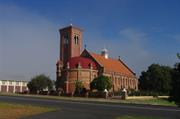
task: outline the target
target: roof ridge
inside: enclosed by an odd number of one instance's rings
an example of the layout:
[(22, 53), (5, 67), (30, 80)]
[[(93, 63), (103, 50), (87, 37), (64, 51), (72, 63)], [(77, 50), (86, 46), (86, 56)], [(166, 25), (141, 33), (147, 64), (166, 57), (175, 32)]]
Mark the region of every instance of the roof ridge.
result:
[(130, 71), (135, 75), (137, 75), (124, 63), (121, 59), (117, 60), (119, 61)]
[[(105, 67), (94, 57), (91, 53), (93, 52), (88, 52), (93, 59), (102, 67)], [(96, 54), (95, 52), (94, 54)]]
[(118, 59), (113, 58), (111, 57), (106, 58), (108, 59), (104, 58), (105, 57), (100, 54), (94, 53), (95, 52), (91, 52), (89, 53), (93, 53), (102, 57), (107, 60), (109, 59), (112, 60), (118, 61)]

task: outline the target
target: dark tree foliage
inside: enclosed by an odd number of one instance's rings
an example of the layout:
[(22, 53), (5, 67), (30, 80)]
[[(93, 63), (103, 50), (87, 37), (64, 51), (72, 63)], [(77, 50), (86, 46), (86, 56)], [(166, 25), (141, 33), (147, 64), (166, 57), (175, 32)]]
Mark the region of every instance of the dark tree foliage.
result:
[(180, 59), (180, 54), (178, 52), (177, 54), (177, 58)]
[(81, 95), (80, 94), (81, 92), (84, 87), (83, 82), (80, 80), (76, 80), (75, 83), (75, 94)]
[(53, 83), (49, 77), (44, 75), (45, 74), (41, 74), (41, 75), (36, 76), (33, 78), (31, 80), (28, 84), (29, 85), (27, 85), (30, 90), (31, 93), (37, 93), (39, 91), (44, 91), (42, 90), (48, 88), (48, 90), (51, 90), (53, 86)]
[(146, 91), (153, 92), (159, 95), (165, 95), (169, 94), (169, 92), (171, 88), (171, 82), (172, 78), (171, 75), (172, 69), (170, 67), (166, 66), (161, 66), (158, 64), (153, 64), (149, 66), (147, 71), (143, 71), (141, 74), (140, 78), (139, 79), (139, 89), (142, 91)]
[(56, 91), (58, 91), (60, 87), (62, 81), (61, 80), (57, 80), (56, 79), (55, 84)]
[(104, 76), (102, 76), (95, 78), (90, 84), (90, 86), (91, 90), (96, 89), (99, 91), (104, 91), (106, 88), (108, 90), (112, 88), (112, 82), (108, 77)]
[(62, 78), (58, 79), (55, 81), (55, 85), (56, 91), (63, 90), (64, 86), (64, 82), (66, 81), (64, 77), (60, 77)]
[(174, 102), (180, 106), (180, 63), (177, 63), (175, 66), (174, 70), (173, 68), (172, 77), (172, 81), (171, 85), (172, 83), (172, 88), (170, 92), (170, 100), (172, 101), (176, 101)]

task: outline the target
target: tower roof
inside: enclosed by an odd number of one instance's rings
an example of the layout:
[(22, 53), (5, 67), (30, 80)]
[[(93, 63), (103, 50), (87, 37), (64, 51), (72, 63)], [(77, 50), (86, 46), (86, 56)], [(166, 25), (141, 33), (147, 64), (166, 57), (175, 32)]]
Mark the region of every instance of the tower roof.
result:
[(82, 31), (83, 31), (83, 29), (77, 26), (75, 26), (71, 24), (69, 25), (64, 27), (58, 30), (60, 31), (64, 31), (62, 30), (74, 28), (79, 30)]

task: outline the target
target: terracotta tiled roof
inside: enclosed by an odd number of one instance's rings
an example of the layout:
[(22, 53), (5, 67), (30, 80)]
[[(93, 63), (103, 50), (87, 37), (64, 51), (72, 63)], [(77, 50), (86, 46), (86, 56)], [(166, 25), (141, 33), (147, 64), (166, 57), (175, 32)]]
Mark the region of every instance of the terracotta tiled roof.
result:
[(102, 66), (107, 70), (110, 71), (116, 72), (122, 74), (128, 75), (131, 76), (135, 76), (135, 73), (125, 65), (122, 61), (114, 59), (109, 58), (107, 59), (104, 57), (98, 54), (92, 53), (90, 53), (93, 58)]

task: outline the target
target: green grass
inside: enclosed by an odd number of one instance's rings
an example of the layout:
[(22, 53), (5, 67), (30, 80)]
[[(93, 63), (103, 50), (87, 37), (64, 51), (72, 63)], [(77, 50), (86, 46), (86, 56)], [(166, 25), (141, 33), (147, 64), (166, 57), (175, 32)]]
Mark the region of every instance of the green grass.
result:
[(114, 119), (162, 119), (164, 118), (156, 117), (152, 117), (138, 116), (121, 116)]
[(113, 99), (108, 99), (108, 100), (101, 98), (92, 98), (76, 97), (71, 97), (59, 96), (55, 96), (39, 95), (30, 95), (14, 94), (4, 94), (0, 93), (0, 95), (16, 96), (34, 97), (49, 99), (58, 99), (62, 100), (77, 101), (92, 102), (107, 103), (124, 103), (139, 104), (145, 104), (154, 105), (169, 106), (177, 106), (174, 102), (170, 102), (169, 103), (168, 98), (158, 98), (142, 99), (144, 98), (138, 99), (129, 99), (125, 100)]
[(155, 105), (170, 106), (178, 106), (174, 103), (176, 102), (170, 102), (169, 103), (168, 98), (155, 98), (151, 99), (134, 99), (124, 100), (124, 103), (128, 103), (143, 104)]
[(11, 103), (5, 103), (0, 102), (0, 119), (17, 119), (23, 117), (25, 117), (38, 114), (52, 111), (54, 111), (57, 109), (53, 108), (43, 107), (30, 105), (26, 105)]

